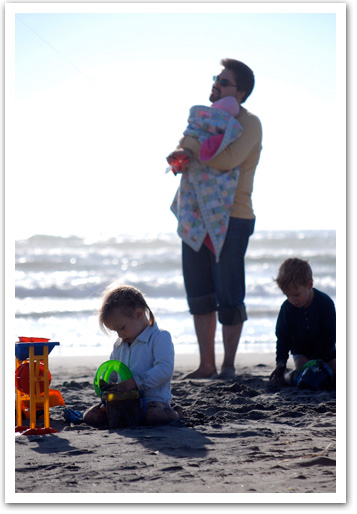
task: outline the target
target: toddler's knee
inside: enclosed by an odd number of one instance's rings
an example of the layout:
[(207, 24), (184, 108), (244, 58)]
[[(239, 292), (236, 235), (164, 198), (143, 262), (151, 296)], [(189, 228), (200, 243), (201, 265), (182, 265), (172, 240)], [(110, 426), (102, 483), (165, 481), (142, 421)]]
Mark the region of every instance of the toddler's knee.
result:
[(89, 409), (84, 413), (83, 418), (84, 423), (85, 423), (96, 428), (104, 427), (107, 423), (107, 418), (105, 409), (99, 406), (96, 406)]
[(162, 425), (170, 423), (170, 422), (179, 420), (181, 417), (180, 413), (176, 410), (173, 409), (168, 405), (158, 402), (150, 402), (147, 407), (144, 419), (144, 423), (147, 425)]

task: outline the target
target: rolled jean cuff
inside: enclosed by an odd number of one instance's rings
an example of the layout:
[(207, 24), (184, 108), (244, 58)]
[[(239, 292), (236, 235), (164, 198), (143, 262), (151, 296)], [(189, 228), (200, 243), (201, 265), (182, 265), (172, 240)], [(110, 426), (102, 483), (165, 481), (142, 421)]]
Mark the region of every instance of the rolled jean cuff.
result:
[(244, 322), (248, 319), (244, 303), (238, 306), (233, 308), (220, 308), (218, 312), (218, 316), (219, 322), (223, 325), (229, 325), (233, 326)]
[(216, 296), (213, 292), (212, 294), (196, 297), (188, 297), (187, 299), (189, 307), (190, 313), (194, 315), (197, 314), (206, 314), (211, 312), (215, 312), (217, 309), (217, 305)]

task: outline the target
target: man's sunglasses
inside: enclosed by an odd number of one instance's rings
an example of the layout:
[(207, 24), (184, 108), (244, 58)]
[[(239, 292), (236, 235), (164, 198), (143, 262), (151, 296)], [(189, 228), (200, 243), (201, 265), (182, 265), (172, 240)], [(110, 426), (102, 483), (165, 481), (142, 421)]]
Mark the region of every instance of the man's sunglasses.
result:
[(220, 79), (220, 77), (218, 76), (213, 76), (213, 79), (214, 83), (218, 82), (222, 87), (232, 86), (237, 88), (237, 86), (233, 84), (229, 83), (230, 82), (226, 79)]

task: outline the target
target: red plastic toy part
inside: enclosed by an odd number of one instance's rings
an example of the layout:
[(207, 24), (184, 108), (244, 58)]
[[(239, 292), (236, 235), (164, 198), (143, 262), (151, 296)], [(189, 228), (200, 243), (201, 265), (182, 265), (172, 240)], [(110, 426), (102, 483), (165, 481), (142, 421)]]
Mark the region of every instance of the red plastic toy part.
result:
[(167, 162), (169, 163), (174, 174), (181, 173), (185, 170), (191, 158), (187, 155), (178, 155), (174, 153), (167, 157)]
[(53, 433), (58, 433), (58, 430), (54, 429), (50, 427), (41, 427), (36, 425), (34, 428), (31, 428), (19, 426), (15, 427), (15, 433), (19, 433), (20, 435), (24, 435), (28, 436), (33, 435), (43, 435)]
[(51, 340), (46, 338), (45, 338), (27, 337), (19, 337), (19, 342), (41, 342), (45, 343), (49, 341)]
[[(15, 376), (15, 386), (22, 392), (26, 394), (30, 394), (30, 371), (29, 366), (31, 365), (27, 362), (22, 364), (16, 369)], [(43, 363), (39, 363), (39, 377), (44, 377), (44, 367)], [(40, 381), (39, 384), (40, 389), (40, 393), (43, 394), (44, 392), (44, 385), (43, 381)], [(51, 382), (51, 375), (49, 370), (48, 373), (49, 385)]]

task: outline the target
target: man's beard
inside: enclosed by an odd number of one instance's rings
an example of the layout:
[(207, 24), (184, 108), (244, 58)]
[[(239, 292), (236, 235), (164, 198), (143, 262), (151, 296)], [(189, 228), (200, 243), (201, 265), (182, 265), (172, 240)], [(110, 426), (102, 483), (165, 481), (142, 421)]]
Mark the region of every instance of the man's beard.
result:
[(220, 92), (216, 89), (214, 90), (212, 90), (209, 98), (210, 102), (212, 102), (217, 101), (220, 97)]

